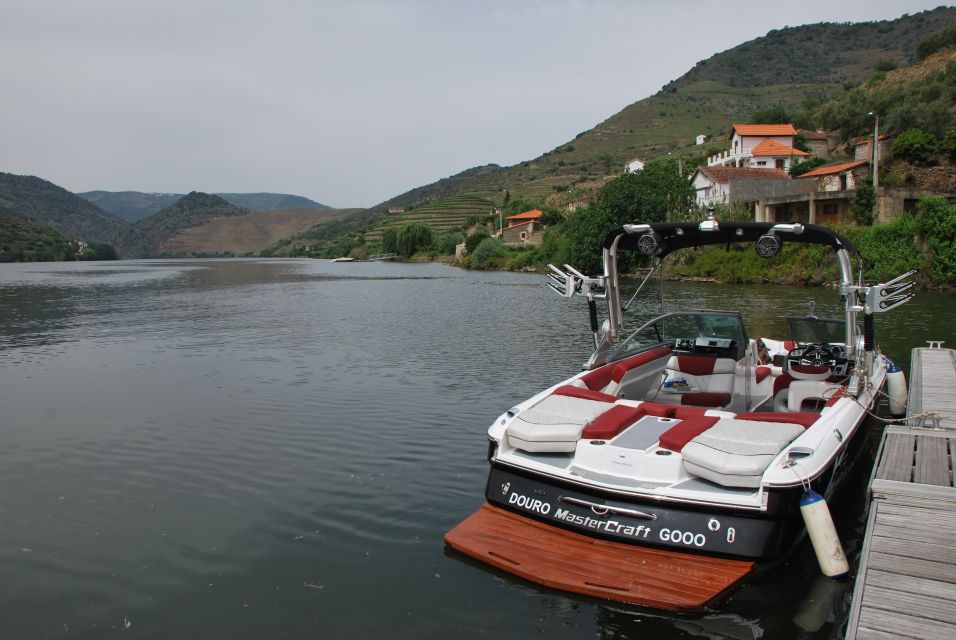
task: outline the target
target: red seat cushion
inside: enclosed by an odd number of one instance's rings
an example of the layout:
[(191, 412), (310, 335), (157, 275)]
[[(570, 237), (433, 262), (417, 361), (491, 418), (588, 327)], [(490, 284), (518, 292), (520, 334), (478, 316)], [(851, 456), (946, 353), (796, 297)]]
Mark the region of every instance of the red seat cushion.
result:
[(604, 393), (590, 389), (585, 389), (570, 385), (564, 385), (554, 390), (553, 395), (560, 395), (604, 402), (612, 403), (616, 402), (617, 397), (613, 395)]
[(640, 408), (648, 415), (659, 417), (674, 417), (676, 411), (679, 407), (670, 404), (648, 401), (640, 403)]
[(641, 418), (646, 415), (640, 406), (636, 407), (621, 405), (616, 405), (596, 418), (582, 431), (582, 439), (597, 439), (608, 440), (614, 437)]
[(682, 372), (690, 375), (701, 376), (714, 374), (713, 373), (716, 362), (716, 357), (710, 356), (701, 356), (677, 355), (678, 368)]
[(730, 393), (724, 392), (687, 392), (680, 395), (681, 404), (708, 407), (722, 407), (728, 405), (731, 401), (732, 397)]
[(690, 416), (681, 420), (678, 424), (662, 434), (659, 439), (659, 447), (678, 452), (691, 440), (713, 426), (720, 419), (715, 416), (696, 415), (698, 416)]
[(806, 428), (810, 426), (819, 418), (820, 414), (812, 412), (743, 412), (736, 415), (737, 420), (746, 420), (798, 424)]
[(756, 378), (756, 382), (759, 383), (763, 381), (766, 378), (771, 375), (771, 368), (766, 366), (758, 366), (755, 371)]

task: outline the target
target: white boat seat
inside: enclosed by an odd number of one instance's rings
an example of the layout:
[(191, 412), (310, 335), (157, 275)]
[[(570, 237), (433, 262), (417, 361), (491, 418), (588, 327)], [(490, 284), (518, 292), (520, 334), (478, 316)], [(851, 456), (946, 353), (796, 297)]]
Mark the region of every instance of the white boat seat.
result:
[(733, 359), (708, 356), (676, 355), (669, 358), (666, 367), (666, 377), (663, 383), (659, 397), (662, 401), (682, 404), (715, 407), (727, 406), (731, 401), (737, 364)]
[(841, 392), (842, 386), (839, 384), (816, 380), (798, 380), (791, 381), (789, 388), (789, 392), (787, 396), (787, 409), (791, 412), (801, 412), (804, 401), (812, 399), (825, 403), (832, 397)]
[(550, 395), (533, 406), (520, 412), (512, 421), (506, 431), (509, 444), (513, 447), (529, 452), (541, 453), (558, 452), (573, 452), (585, 426), (614, 405), (607, 402), (561, 395)]
[(782, 449), (805, 431), (802, 425), (794, 424), (721, 418), (716, 424), (687, 443), (681, 451), (684, 467), (689, 473), (724, 486), (757, 488), (767, 467)]

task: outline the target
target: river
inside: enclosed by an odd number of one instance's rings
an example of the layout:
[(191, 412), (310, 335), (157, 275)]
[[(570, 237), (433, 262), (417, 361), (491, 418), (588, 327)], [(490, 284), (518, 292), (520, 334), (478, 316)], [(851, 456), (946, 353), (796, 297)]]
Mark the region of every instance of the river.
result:
[[(485, 429), (501, 411), (577, 370), (590, 353), (586, 307), (550, 294), (541, 275), (471, 272), (434, 264), (338, 263), (304, 260), (218, 260), (0, 265), (0, 638), (100, 638), (126, 632), (141, 638), (821, 638), (842, 637), (851, 587), (822, 582), (806, 545), (775, 574), (756, 579), (708, 613), (674, 615), (560, 593), (519, 580), (445, 550), (441, 535), (481, 505), (487, 469)], [(784, 329), (771, 317), (780, 312), (805, 314), (807, 300), (816, 299), (818, 316), (840, 312), (833, 289), (667, 283), (669, 298), (695, 308), (741, 308), (752, 335), (772, 335)], [(956, 295), (925, 291), (914, 302), (877, 318), (877, 341), (901, 364), (908, 367), (910, 349), (931, 338), (955, 342)], [(854, 560), (861, 544), (864, 493), (875, 437), (849, 491), (832, 505), (846, 547)], [(654, 300), (656, 289), (638, 299), (637, 307)]]

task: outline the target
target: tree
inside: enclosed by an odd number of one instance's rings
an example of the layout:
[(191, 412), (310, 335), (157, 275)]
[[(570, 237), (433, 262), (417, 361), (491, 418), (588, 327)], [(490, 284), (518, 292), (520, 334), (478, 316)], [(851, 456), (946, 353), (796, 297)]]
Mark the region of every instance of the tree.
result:
[(502, 257), (506, 254), (506, 250), (502, 242), (496, 238), (485, 236), (477, 246), (471, 256), (471, 260), (470, 267), (478, 269), (492, 268), (496, 266), (496, 262), (498, 258)]
[(873, 221), (873, 210), (876, 203), (876, 195), (871, 180), (867, 180), (857, 184), (853, 198), (851, 202), (851, 216), (858, 225), (872, 225)]
[(751, 115), (750, 122), (756, 124), (786, 124), (791, 122), (792, 118), (781, 104), (771, 106), (762, 108), (757, 110)]
[(669, 158), (657, 158), (646, 163), (641, 171), (624, 174), (608, 182), (598, 191), (596, 207), (603, 209), (609, 219), (614, 221), (619, 225), (628, 222), (664, 222), (670, 217), (683, 217), (684, 213), (694, 205), (696, 195), (693, 187), (685, 177), (681, 176), (677, 160)]
[(384, 253), (398, 253), (398, 231), (393, 227), (389, 227), (383, 230), (381, 242), (382, 244), (382, 249)]
[(395, 252), (404, 257), (410, 257), (420, 250), (428, 247), (432, 242), (432, 233), (431, 228), (426, 225), (418, 223), (414, 223), (400, 228), (397, 233)]
[(893, 141), (891, 148), (894, 155), (910, 162), (919, 164), (926, 163), (937, 150), (938, 142), (934, 136), (918, 128), (911, 128), (899, 134)]
[(472, 254), (484, 238), (490, 237), (487, 231), (482, 227), (478, 227), (475, 231), (465, 239), (465, 249), (468, 254)]

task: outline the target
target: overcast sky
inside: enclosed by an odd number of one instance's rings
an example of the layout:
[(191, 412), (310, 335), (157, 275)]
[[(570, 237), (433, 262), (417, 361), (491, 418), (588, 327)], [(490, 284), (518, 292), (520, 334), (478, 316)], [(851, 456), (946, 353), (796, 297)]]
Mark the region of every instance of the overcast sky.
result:
[(407, 190), (484, 163), (507, 165), (533, 158), (570, 139), (683, 74), (698, 61), (778, 28), (816, 22), (890, 19), (938, 6), (944, 0), (761, 0), (392, 0), (323, 1), (289, 0), (0, 0), (0, 171), (40, 176), (75, 192), (97, 189), (178, 192), (280, 192), (302, 195), (335, 207), (370, 206)]

